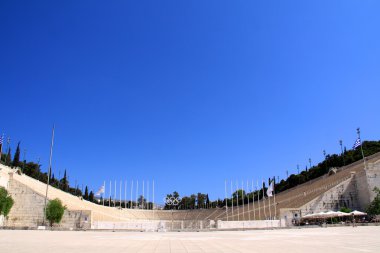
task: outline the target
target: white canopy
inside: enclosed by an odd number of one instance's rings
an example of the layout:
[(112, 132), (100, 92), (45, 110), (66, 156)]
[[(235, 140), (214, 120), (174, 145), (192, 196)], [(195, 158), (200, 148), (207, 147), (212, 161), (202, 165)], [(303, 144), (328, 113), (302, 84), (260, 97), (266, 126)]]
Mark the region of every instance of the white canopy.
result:
[(363, 216), (367, 215), (367, 213), (358, 211), (356, 210), (353, 211), (349, 213), (352, 215), (353, 214), (355, 216)]

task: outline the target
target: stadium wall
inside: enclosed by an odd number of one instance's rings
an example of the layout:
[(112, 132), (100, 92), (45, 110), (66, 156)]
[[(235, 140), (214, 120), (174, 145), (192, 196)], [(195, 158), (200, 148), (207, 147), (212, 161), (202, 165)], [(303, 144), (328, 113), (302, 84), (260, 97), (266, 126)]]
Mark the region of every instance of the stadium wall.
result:
[[(2, 225), (9, 228), (25, 228), (32, 229), (36, 228), (43, 223), (43, 214), (45, 197), (40, 195), (28, 187), (12, 179), (13, 177), (13, 173), (9, 173), (7, 177), (7, 190), (14, 200), (14, 204), (9, 214), (7, 219), (2, 219)], [(88, 229), (91, 225), (91, 211), (81, 210), (65, 210), (62, 220), (60, 224), (55, 225), (56, 228), (67, 229)], [(5, 176), (2, 173), (1, 176)]]

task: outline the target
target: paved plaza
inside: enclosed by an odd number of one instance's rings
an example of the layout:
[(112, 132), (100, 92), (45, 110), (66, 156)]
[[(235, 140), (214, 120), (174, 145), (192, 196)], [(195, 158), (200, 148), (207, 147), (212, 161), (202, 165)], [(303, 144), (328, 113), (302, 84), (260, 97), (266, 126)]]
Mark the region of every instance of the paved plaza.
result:
[(73, 231), (42, 231), (0, 230), (0, 252), (18, 253), (22, 252), (35, 253), (47, 252), (51, 253), (88, 252), (119, 252), (158, 252), (223, 252), (227, 253), (242, 252), (298, 252), (317, 253), (361, 252), (380, 252), (380, 226), (365, 227), (311, 228), (297, 229), (241, 231), (215, 232), (170, 232), (166, 233), (140, 232), (107, 232), (83, 231), (79, 232)]

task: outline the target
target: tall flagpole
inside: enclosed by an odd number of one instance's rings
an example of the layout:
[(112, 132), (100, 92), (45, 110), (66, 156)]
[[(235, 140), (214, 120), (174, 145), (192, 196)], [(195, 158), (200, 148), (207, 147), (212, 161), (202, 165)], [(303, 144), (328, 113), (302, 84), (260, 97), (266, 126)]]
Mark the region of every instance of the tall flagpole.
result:
[(367, 169), (366, 167), (366, 163), (364, 154), (362, 146), (363, 144), (361, 141), (360, 132), (360, 128), (357, 128), (358, 139), (360, 140), (360, 144), (361, 150), (362, 155), (365, 169)]
[(236, 196), (237, 206), (236, 210), (237, 210), (238, 221), (240, 221), (239, 214), (238, 206), (239, 206), (238, 200), (239, 202), (238, 195), (238, 181), (236, 181)]
[(49, 166), (48, 173), (48, 177), (46, 187), (46, 193), (44, 203), (44, 210), (43, 221), (43, 225), (45, 225), (46, 214), (47, 200), (48, 192), (48, 188), (50, 181), (51, 172), (52, 162), (52, 157), (54, 142), (54, 137), (55, 125), (53, 125), (52, 131), (52, 135), (50, 151)]
[(117, 189), (116, 185), (117, 183), (115, 179), (114, 192), (114, 207), (116, 207), (116, 201), (117, 193)]
[(266, 220), (267, 217), (265, 207), (265, 195), (264, 190), (265, 192), (264, 185), (264, 180), (262, 180), (262, 190), (263, 194), (262, 195), (263, 199), (264, 211), (264, 219)]
[(112, 182), (110, 179), (110, 187), (109, 200), (109, 207), (111, 207), (111, 203), (112, 191)]
[(119, 192), (119, 201), (120, 199), (119, 204), (121, 210), (122, 205), (121, 203), (122, 197), (122, 180), (120, 180), (120, 184), (119, 189), (120, 187)]
[(136, 182), (136, 207), (139, 208), (138, 201), (138, 179)]
[(225, 179), (225, 206), (226, 212), (227, 222), (228, 220), (228, 209), (227, 202), (228, 204), (227, 199), (227, 182)]
[(232, 221), (233, 219), (234, 213), (233, 202), (234, 198), (233, 200), (233, 183), (231, 179), (230, 185), (231, 197), (232, 211)]
[(153, 217), (153, 221), (155, 219), (154, 214), (155, 216), (154, 200), (155, 195), (154, 197), (154, 191), (155, 187), (154, 189), (155, 184), (154, 183), (154, 179), (152, 182), (152, 205)]
[(274, 201), (273, 199), (274, 203), (275, 211), (274, 217), (276, 218), (277, 212), (277, 205), (275, 197), (275, 182), (273, 185), (273, 193)]
[(131, 200), (130, 209), (134, 208), (133, 207), (133, 179), (131, 182), (131, 189), (130, 194), (131, 192), (130, 197), (130, 202)]
[(104, 192), (102, 193), (103, 207), (104, 205), (104, 198), (106, 195), (105, 190), (106, 192), (106, 189), (105, 180), (103, 186)]
[[(258, 193), (258, 207), (259, 215), (259, 219), (261, 219), (261, 214), (260, 201), (259, 196), (260, 198), (260, 190)], [(257, 191), (259, 187), (258, 183), (258, 179), (257, 182), (256, 191)]]
[[(251, 219), (250, 214), (249, 199), (249, 195), (247, 194), (246, 193), (247, 199), (248, 203), (247, 201), (248, 211), (248, 217), (250, 221)], [(248, 193), (249, 190), (249, 183), (247, 179), (247, 186), (246, 189)]]
[(251, 187), (253, 199), (252, 198), (253, 205), (254, 214), (253, 212), (254, 215), (254, 220), (256, 220), (255, 213), (256, 212), (255, 207), (255, 201), (254, 194), (255, 196), (254, 191), (254, 181), (252, 178), (252, 189)]
[(124, 191), (124, 206), (125, 210), (127, 207), (126, 203), (127, 205), (127, 180), (125, 180)]
[(149, 180), (147, 180), (147, 202), (146, 200), (147, 204), (147, 210), (149, 210), (149, 194), (150, 193), (149, 189), (150, 191), (149, 186)]
[(245, 215), (244, 200), (244, 182), (242, 179), (242, 189), (241, 190), (242, 196), (241, 196), (243, 208), (243, 213), (242, 211), (243, 216), (242, 220), (245, 220)]
[(144, 202), (145, 188), (145, 183), (143, 179), (142, 184), (142, 197), (143, 195), (142, 202), (142, 209), (144, 209), (144, 205), (145, 207)]
[[(270, 221), (272, 219), (271, 212), (271, 206), (270, 197), (267, 193), (268, 197), (269, 205), (268, 203), (269, 209), (269, 215)], [(269, 189), (269, 186), (268, 187)]]

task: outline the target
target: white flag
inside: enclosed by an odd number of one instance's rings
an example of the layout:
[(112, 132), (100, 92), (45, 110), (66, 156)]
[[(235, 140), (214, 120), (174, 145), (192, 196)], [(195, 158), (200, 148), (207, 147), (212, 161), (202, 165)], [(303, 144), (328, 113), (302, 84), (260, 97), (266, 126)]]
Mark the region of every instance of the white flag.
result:
[(102, 185), (96, 193), (95, 196), (99, 196), (106, 191), (105, 190), (105, 189), (104, 184), (103, 187)]
[(267, 190), (267, 192), (266, 192), (268, 197), (272, 197), (273, 196), (274, 186), (274, 181), (272, 180)]

